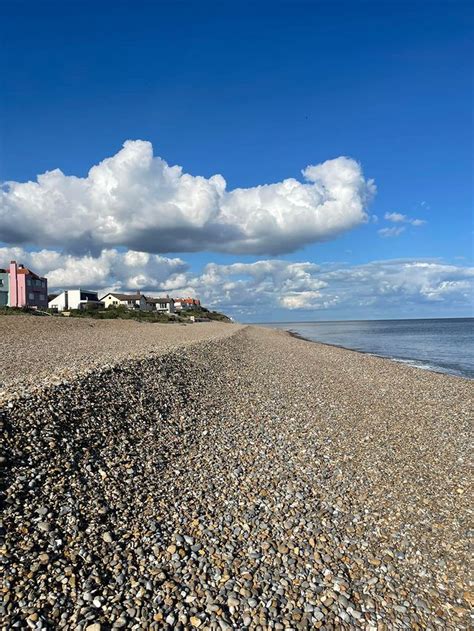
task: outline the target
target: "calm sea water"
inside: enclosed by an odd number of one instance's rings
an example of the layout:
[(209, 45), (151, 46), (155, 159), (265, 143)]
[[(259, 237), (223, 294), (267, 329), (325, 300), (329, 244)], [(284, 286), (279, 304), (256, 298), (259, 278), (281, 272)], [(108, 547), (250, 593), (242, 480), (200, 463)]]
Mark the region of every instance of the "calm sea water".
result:
[(457, 318), (452, 319), (387, 320), (369, 321), (274, 323), (264, 325), (291, 331), (307, 339), (335, 345), (392, 359), (418, 367), (474, 379), (474, 318)]

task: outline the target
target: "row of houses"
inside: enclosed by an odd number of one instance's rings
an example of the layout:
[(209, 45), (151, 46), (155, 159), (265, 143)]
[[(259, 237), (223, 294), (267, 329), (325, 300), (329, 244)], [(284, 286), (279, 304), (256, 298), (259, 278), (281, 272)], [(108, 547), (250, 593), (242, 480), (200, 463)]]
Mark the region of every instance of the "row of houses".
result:
[(183, 310), (187, 310), (201, 307), (200, 300), (195, 298), (173, 298), (169, 296), (161, 297), (153, 297), (147, 296), (139, 291), (134, 294), (127, 294), (116, 292), (110, 292), (99, 298), (98, 292), (79, 289), (66, 290), (57, 295), (51, 295), (49, 298), (48, 307), (53, 310), (60, 312), (72, 309), (103, 309), (124, 307), (131, 310), (154, 311), (165, 313), (175, 313)]
[(116, 292), (110, 292), (99, 298), (99, 292), (81, 289), (70, 289), (57, 294), (48, 295), (47, 279), (39, 276), (23, 265), (11, 261), (9, 268), (5, 269), (0, 268), (0, 306), (20, 307), (27, 307), (39, 309), (49, 309), (59, 312), (75, 309), (102, 309), (122, 307), (133, 310), (154, 311), (165, 313), (174, 313), (201, 307), (200, 299), (192, 298), (155, 297), (147, 296), (139, 291), (133, 294), (127, 294)]

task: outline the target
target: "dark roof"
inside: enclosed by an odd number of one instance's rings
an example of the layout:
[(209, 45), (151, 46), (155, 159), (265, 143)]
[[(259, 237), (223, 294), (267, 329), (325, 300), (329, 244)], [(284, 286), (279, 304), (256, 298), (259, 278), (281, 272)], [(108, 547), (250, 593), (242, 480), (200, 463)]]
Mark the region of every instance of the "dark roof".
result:
[(151, 304), (169, 303), (174, 302), (173, 298), (165, 297), (163, 298), (147, 298), (147, 302)]
[[(35, 279), (40, 280), (46, 280), (46, 278), (38, 275), (28, 268), (24, 267), (17, 267), (17, 274), (21, 274), (30, 275)], [(7, 273), (11, 272), (8, 268)]]
[(142, 298), (143, 294), (124, 294), (112, 292), (110, 292), (104, 296), (99, 300), (103, 300), (106, 296), (111, 295), (113, 296), (119, 300), (123, 301), (134, 300), (139, 300)]

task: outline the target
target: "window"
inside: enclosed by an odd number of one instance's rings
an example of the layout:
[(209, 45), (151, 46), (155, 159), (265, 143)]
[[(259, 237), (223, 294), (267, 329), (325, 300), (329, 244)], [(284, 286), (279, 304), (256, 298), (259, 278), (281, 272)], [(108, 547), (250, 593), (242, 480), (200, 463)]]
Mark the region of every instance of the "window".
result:
[(80, 292), (80, 300), (82, 301), (86, 301), (88, 300), (93, 301), (97, 301), (98, 299), (97, 294), (96, 294), (92, 292)]
[(35, 294), (31, 292), (27, 295), (29, 296), (29, 300), (33, 301), (35, 298)]

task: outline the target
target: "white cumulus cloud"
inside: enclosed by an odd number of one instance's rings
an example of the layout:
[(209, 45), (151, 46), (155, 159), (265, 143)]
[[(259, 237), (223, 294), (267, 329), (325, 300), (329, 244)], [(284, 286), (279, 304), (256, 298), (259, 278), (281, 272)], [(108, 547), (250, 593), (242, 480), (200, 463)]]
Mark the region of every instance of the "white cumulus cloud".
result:
[(178, 166), (170, 166), (161, 157), (154, 157), (151, 143), (137, 140), (125, 142), (119, 153), (93, 166), (85, 178), (65, 174), (57, 169), (40, 174), (34, 182), (6, 182), (0, 189), (0, 241), (13, 245), (60, 248), (74, 254), (94, 253), (121, 246), (137, 251), (157, 253), (210, 250), (234, 253), (261, 254), (277, 254), (292, 251), (306, 244), (329, 239), (367, 220), (367, 206), (375, 191), (374, 182), (364, 178), (360, 165), (350, 158), (340, 157), (303, 170), (304, 183), (292, 177), (273, 184), (227, 190), (224, 178), (220, 174), (208, 178), (187, 174)]
[(0, 248), (0, 267), (6, 267), (11, 259), (23, 263), (34, 271), (47, 277), (49, 290), (79, 287), (90, 289), (138, 290), (136, 289), (160, 290), (175, 279), (183, 279), (189, 266), (179, 258), (169, 258), (142, 252), (129, 251), (121, 252), (115, 249), (105, 249), (96, 257), (88, 255), (82, 256), (64, 255), (54, 250), (45, 250), (29, 252), (20, 247)]

